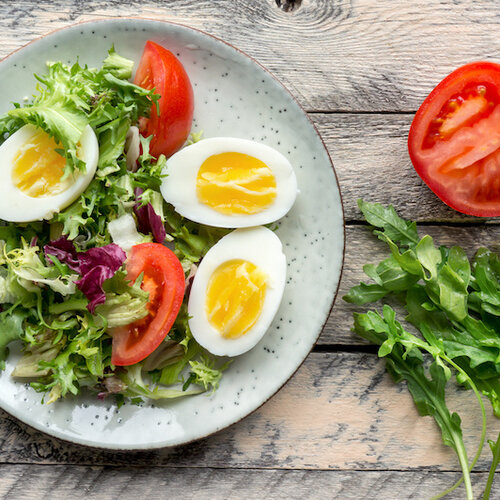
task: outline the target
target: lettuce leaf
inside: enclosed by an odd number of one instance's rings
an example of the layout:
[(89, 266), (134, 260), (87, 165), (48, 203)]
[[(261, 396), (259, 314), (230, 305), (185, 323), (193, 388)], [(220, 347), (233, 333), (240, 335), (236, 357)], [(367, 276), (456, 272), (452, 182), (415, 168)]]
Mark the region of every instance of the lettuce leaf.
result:
[(148, 116), (151, 107), (160, 97), (151, 90), (146, 90), (127, 81), (132, 72), (133, 62), (118, 55), (112, 47), (100, 70), (89, 68), (76, 63), (70, 66), (60, 62), (49, 62), (46, 75), (35, 75), (38, 81), (37, 94), (30, 103), (22, 107), (18, 103), (15, 108), (0, 117), (0, 128), (4, 133), (11, 134), (25, 124), (32, 124), (44, 130), (61, 146), (60, 153), (67, 158), (65, 174), (84, 169), (84, 163), (78, 156), (78, 145), (85, 127), (89, 124), (96, 133), (100, 147), (99, 170), (110, 167), (117, 168), (117, 160), (123, 152), (125, 134), (132, 122), (136, 122), (139, 116)]
[(0, 370), (5, 370), (5, 363), (8, 353), (7, 345), (11, 342), (22, 338), (24, 331), (23, 326), (23, 322), (26, 316), (26, 313), (21, 311), (17, 311), (9, 315), (0, 315)]

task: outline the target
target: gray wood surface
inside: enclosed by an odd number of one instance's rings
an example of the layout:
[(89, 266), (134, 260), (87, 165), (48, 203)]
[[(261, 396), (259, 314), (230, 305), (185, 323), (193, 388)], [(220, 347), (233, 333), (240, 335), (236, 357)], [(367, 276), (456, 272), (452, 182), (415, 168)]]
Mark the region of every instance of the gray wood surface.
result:
[[(74, 500), (122, 500), (144, 498), (181, 498), (187, 500), (210, 500), (215, 498), (238, 500), (317, 500), (323, 498), (340, 498), (344, 500), (354, 500), (375, 498), (379, 500), (410, 499), (414, 500), (429, 498), (442, 487), (443, 480), (451, 485), (460, 476), (456, 473), (425, 471), (421, 472), (371, 471), (283, 471), (263, 469), (249, 470), (225, 470), (209, 468), (131, 468), (76, 466), (59, 466), (49, 467), (26, 465), (5, 465), (2, 470), (2, 481), (0, 485), (0, 496), (5, 500), (35, 500), (41, 498), (54, 498), (55, 491), (60, 498), (70, 498)], [(473, 489), (477, 495), (481, 494), (486, 478), (486, 473), (473, 473), (472, 478)], [(492, 490), (492, 498), (498, 498), (500, 490), (497, 483)], [(37, 484), (36, 492), (27, 491), (26, 484)], [(462, 498), (460, 490), (446, 498)]]
[[(402, 215), (421, 222), (420, 233), (429, 233), (441, 244), (460, 243), (471, 255), (480, 244), (499, 249), (499, 219), (485, 220), (460, 215), (442, 204), (428, 189), (412, 169), (405, 142), (413, 114), (432, 87), (457, 66), (476, 59), (498, 59), (500, 12), (498, 2), (491, 0), (305, 0), (299, 1), (167, 0), (14, 0), (0, 3), (0, 58), (46, 32), (81, 21), (114, 16), (139, 16), (182, 23), (218, 36), (254, 57), (283, 82), (309, 114), (325, 142), (335, 166), (343, 197), (346, 221), (346, 259), (337, 302), (315, 349), (288, 384), (272, 399), (246, 419), (213, 436), (185, 446), (154, 451), (118, 453), (81, 447), (41, 434), (0, 410), (0, 499), (69, 498), (241, 498), (365, 498), (372, 499), (428, 498), (450, 486), (459, 475), (454, 452), (442, 445), (440, 435), (430, 417), (419, 417), (405, 387), (393, 385), (373, 350), (350, 332), (353, 307), (340, 300), (343, 294), (363, 277), (362, 264), (383, 259), (386, 249), (363, 225), (356, 203), (357, 198), (393, 204)], [(448, 402), (463, 415), (465, 439), (471, 456), (481, 428), (471, 393), (455, 389)], [(486, 477), (490, 453), (486, 448), (472, 478), (476, 495), (480, 496)], [(488, 410), (491, 429), (500, 430), (500, 426)], [(500, 498), (500, 482), (498, 478), (492, 498)], [(449, 498), (464, 498), (463, 488)]]
[[(338, 176), (343, 198), (346, 222), (350, 223), (361, 219), (357, 206), (357, 199), (361, 198), (386, 204), (392, 203), (401, 216), (421, 222), (454, 222), (484, 224), (484, 220), (460, 214), (445, 205), (432, 193), (416, 173), (410, 161), (407, 145), (407, 137), (413, 114), (394, 114), (310, 113), (311, 117), (327, 146)], [(492, 218), (489, 223), (499, 223)]]

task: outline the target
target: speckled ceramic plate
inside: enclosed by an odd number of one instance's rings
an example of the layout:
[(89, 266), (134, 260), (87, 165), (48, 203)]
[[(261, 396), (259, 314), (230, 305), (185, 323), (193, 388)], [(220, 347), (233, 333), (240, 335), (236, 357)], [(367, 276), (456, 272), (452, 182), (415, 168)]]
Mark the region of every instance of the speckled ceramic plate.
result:
[(283, 300), (274, 322), (261, 342), (251, 351), (237, 358), (225, 374), (218, 391), (177, 401), (136, 406), (127, 404), (118, 409), (111, 401), (99, 401), (92, 397), (69, 398), (51, 405), (40, 405), (41, 396), (28, 387), (13, 380), (10, 375), (19, 354), (14, 351), (0, 377), (0, 407), (28, 424), (53, 436), (82, 444), (115, 449), (145, 449), (176, 445), (206, 436), (243, 418), (261, 405), (289, 379), (311, 350), (327, 318), (337, 290), (343, 259), (344, 244), (343, 217), (340, 193), (331, 161), (319, 136), (303, 111), (281, 84), (253, 60), (234, 48), (204, 33), (181, 26), (157, 21), (133, 19), (109, 19), (74, 26), (55, 32), (24, 47), (0, 62), (0, 112), (11, 108), (11, 101), (19, 101), (33, 92), (35, 84), (33, 73), (43, 73), (45, 60), (79, 61), (99, 67), (112, 43), (120, 54), (137, 61), (148, 38), (162, 44), (178, 55), (190, 77), (195, 91), (195, 131), (203, 130), (205, 137), (234, 136), (263, 142), (277, 149), (289, 158), (296, 171), (300, 193), (295, 204), (278, 229), (288, 261), (288, 277)]

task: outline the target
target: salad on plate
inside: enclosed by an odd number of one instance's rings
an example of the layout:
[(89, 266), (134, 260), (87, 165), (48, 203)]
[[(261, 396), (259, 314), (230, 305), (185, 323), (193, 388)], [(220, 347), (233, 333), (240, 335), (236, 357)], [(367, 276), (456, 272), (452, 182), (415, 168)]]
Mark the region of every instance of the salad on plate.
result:
[(23, 353), (11, 375), (43, 393), (46, 404), (88, 389), (100, 398), (115, 397), (117, 402), (176, 398), (216, 389), (230, 358), (250, 350), (265, 334), (279, 306), (286, 281), (286, 261), (279, 238), (268, 226), (284, 216), (294, 203), (297, 191), (296, 176), (287, 158), (273, 148), (249, 140), (223, 137), (201, 139), (201, 133), (191, 133), (195, 97), (187, 74), (179, 60), (167, 49), (149, 40), (132, 81), (134, 63), (110, 49), (100, 69), (48, 61), (46, 74), (37, 76), (37, 93), (0, 117), (2, 174), (0, 185), (0, 368), (4, 370), (10, 342), (22, 342)]

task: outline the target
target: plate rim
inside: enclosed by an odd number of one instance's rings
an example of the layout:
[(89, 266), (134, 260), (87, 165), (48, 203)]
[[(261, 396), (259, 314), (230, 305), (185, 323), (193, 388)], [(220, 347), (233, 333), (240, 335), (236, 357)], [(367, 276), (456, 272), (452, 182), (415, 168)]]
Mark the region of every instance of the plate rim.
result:
[(29, 428), (41, 433), (46, 438), (56, 438), (66, 443), (91, 449), (115, 452), (128, 451), (141, 451), (182, 447), (220, 433), (245, 419), (257, 411), (272, 398), (276, 396), (294, 376), (302, 366), (313, 350), (327, 323), (337, 299), (344, 270), (346, 247), (346, 234), (345, 211), (340, 183), (333, 161), (324, 140), (308, 113), (288, 88), (268, 69), (252, 56), (225, 40), (204, 30), (174, 21), (151, 18), (143, 16), (100, 16), (90, 20), (84, 20), (76, 22), (51, 30), (28, 41), (0, 59), (0, 64), (18, 52), (35, 43), (56, 33), (74, 28), (81, 25), (90, 25), (109, 22), (145, 21), (160, 24), (177, 26), (209, 37), (229, 47), (250, 60), (271, 77), (298, 107), (306, 118), (320, 141), (327, 156), (338, 190), (342, 221), (342, 248), (339, 275), (331, 303), (324, 320), (310, 348), (302, 360), (293, 371), (280, 385), (277, 389), (252, 410), (245, 415), (218, 429), (203, 434), (177, 444), (153, 443), (148, 443), (143, 446), (138, 445), (130, 446), (118, 445), (112, 446), (108, 443), (98, 444), (85, 442), (85, 439), (77, 440), (61, 436), (60, 432), (40, 426), (36, 426), (26, 422), (3, 408), (0, 409), (10, 416)]

